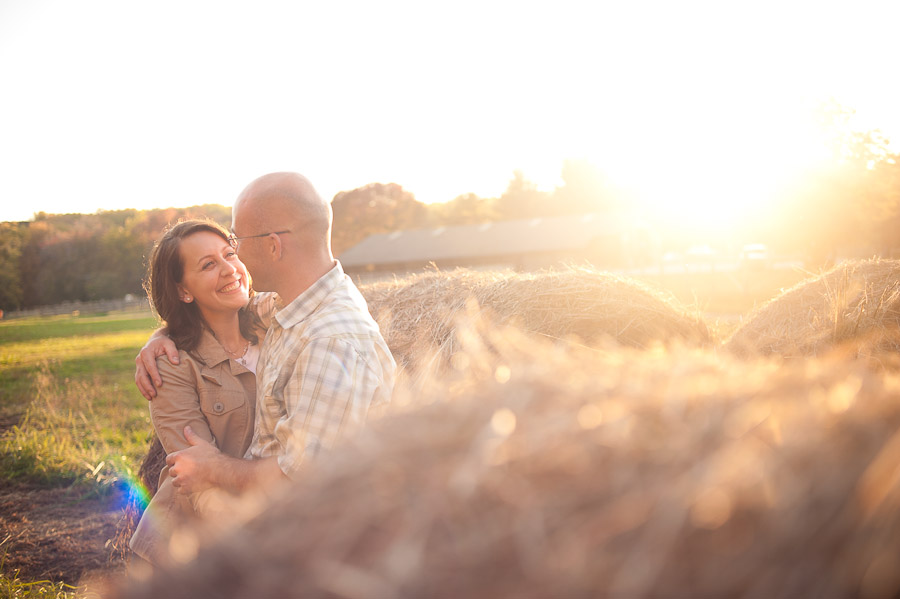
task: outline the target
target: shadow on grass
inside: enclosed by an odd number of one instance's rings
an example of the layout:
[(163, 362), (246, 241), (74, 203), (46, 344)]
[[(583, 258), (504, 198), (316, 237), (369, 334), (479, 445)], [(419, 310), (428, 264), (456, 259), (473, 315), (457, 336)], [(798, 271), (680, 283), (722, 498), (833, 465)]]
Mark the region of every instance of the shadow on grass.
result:
[(4, 451), (0, 452), (0, 470), (7, 481), (44, 487), (67, 487), (90, 482), (84, 477), (79, 477), (73, 473), (47, 469), (38, 454), (24, 446), (21, 451), (9, 452)]

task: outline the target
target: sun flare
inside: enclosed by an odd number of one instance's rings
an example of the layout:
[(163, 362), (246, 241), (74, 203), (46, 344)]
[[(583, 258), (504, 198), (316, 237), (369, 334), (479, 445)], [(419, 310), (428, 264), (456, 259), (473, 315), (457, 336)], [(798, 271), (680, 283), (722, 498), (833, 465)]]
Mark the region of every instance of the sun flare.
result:
[(637, 137), (629, 130), (618, 131), (614, 152), (607, 147), (587, 159), (608, 175), (631, 207), (665, 224), (668, 228), (723, 232), (735, 229), (757, 219), (770, 217), (786, 190), (814, 172), (829, 157), (824, 132), (816, 125), (814, 108), (790, 110), (783, 106), (757, 106), (754, 112), (681, 108), (677, 118), (662, 119), (657, 116), (646, 116), (638, 105), (633, 113), (621, 113), (623, 122), (642, 122), (650, 139)]

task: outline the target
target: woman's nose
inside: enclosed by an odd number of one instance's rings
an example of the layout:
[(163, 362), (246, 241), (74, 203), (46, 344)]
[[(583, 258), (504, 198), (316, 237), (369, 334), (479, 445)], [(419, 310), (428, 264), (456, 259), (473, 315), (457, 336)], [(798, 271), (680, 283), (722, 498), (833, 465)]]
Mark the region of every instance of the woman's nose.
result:
[(231, 275), (237, 272), (237, 268), (232, 262), (228, 261), (223, 261), (223, 265), (221, 271), (221, 275), (226, 276)]

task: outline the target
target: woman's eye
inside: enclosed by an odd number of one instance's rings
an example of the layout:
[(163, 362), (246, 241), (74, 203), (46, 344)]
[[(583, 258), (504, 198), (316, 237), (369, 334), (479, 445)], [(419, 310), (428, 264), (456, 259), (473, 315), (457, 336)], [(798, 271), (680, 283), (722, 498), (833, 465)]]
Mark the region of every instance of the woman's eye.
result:
[(231, 259), (235, 257), (236, 256), (236, 252), (232, 251), (230, 251), (226, 253), (226, 257), (227, 259)]
[(201, 269), (206, 270), (215, 265), (213, 261), (209, 261), (203, 265)]

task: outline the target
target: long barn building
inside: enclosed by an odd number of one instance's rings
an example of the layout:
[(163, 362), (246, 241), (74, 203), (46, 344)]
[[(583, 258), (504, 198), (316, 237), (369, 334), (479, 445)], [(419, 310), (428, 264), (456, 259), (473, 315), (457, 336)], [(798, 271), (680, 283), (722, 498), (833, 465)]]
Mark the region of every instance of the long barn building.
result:
[(400, 231), (370, 236), (341, 254), (339, 258), (346, 272), (362, 282), (422, 271), (431, 266), (444, 270), (460, 267), (479, 269), (512, 269), (518, 271), (529, 271), (569, 264), (589, 264), (602, 268), (615, 268), (641, 266), (650, 262), (657, 253), (658, 245), (653, 235), (645, 225), (621, 217), (599, 214), (580, 215), (493, 222), (480, 224)]

